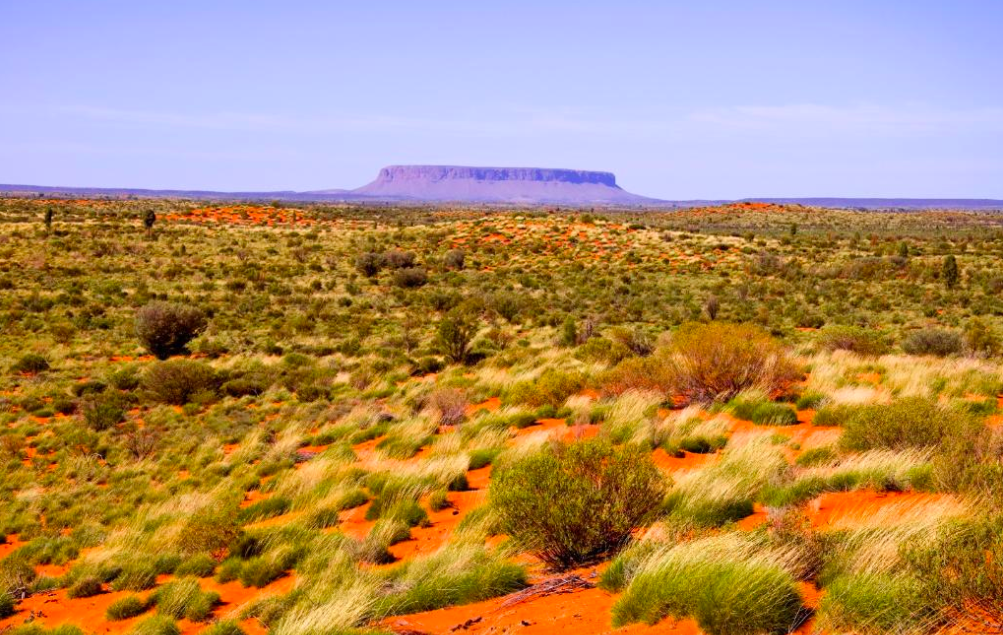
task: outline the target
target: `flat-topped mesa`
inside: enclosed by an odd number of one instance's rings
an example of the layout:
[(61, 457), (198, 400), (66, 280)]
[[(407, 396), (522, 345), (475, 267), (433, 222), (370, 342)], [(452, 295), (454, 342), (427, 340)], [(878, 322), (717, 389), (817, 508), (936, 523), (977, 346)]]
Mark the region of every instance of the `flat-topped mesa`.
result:
[(608, 172), (543, 168), (448, 166), (428, 165), (401, 165), (382, 168), (375, 180), (367, 185), (352, 191), (351, 195), (373, 200), (437, 201), (533, 204), (540, 203), (555, 203), (573, 205), (607, 204), (618, 205), (632, 205), (651, 204), (653, 200), (627, 193), (617, 185), (615, 176)]
[(509, 181), (554, 182), (577, 184), (595, 184), (618, 188), (614, 174), (606, 172), (564, 169), (496, 167), (443, 166), (421, 165), (395, 165), (381, 169), (376, 181), (384, 183), (410, 181), (436, 182), (446, 180), (468, 179), (480, 181)]

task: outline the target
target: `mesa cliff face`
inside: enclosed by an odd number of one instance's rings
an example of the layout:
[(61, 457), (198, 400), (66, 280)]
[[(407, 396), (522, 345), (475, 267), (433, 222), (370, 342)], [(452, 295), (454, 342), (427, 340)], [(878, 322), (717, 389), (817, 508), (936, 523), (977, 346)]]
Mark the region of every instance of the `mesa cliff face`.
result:
[(439, 201), (587, 204), (591, 203), (644, 204), (653, 200), (626, 192), (619, 187), (612, 173), (591, 171), (558, 169), (410, 165), (406, 166), (389, 166), (382, 169), (372, 183), (352, 191), (351, 194), (374, 198)]

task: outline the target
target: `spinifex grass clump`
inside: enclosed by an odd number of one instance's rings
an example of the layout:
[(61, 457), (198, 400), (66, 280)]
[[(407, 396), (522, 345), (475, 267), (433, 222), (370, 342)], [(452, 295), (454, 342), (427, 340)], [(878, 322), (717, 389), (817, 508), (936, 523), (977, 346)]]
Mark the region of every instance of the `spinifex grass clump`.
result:
[(551, 444), (510, 464), (498, 467), (491, 488), (491, 504), (499, 516), (499, 528), (554, 567), (562, 568), (590, 561), (616, 551), (626, 543), (632, 530), (649, 522), (660, 505), (664, 490), (662, 477), (645, 451), (631, 445), (615, 447), (604, 441), (594, 440), (568, 444)]
[(794, 629), (808, 617), (796, 582), (788, 568), (795, 553), (758, 548), (752, 541), (732, 534), (673, 545), (642, 546), (636, 551), (623, 553), (603, 577), (600, 585), (611, 590), (624, 590), (612, 610), (615, 627), (637, 622), (655, 624), (667, 616), (696, 619), (702, 631), (712, 635), (744, 635), (756, 633), (785, 633)]

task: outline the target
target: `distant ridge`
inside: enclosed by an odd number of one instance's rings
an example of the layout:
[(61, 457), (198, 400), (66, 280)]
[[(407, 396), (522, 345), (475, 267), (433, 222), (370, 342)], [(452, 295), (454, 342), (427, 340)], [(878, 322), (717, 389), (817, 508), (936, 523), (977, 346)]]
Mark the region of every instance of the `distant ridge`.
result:
[(270, 201), (385, 203), (413, 204), (432, 203), (473, 203), (493, 205), (526, 205), (555, 204), (573, 207), (597, 207), (664, 209), (712, 206), (735, 202), (760, 202), (833, 208), (879, 210), (903, 210), (946, 209), (1003, 211), (1003, 200), (994, 199), (924, 198), (754, 197), (737, 200), (661, 200), (632, 194), (618, 186), (614, 173), (599, 171), (518, 167), (480, 167), (437, 165), (395, 165), (382, 168), (373, 182), (356, 189), (326, 189), (300, 192), (291, 190), (228, 192), (202, 190), (74, 187), (0, 184), (0, 196), (110, 197), (180, 198), (225, 201)]

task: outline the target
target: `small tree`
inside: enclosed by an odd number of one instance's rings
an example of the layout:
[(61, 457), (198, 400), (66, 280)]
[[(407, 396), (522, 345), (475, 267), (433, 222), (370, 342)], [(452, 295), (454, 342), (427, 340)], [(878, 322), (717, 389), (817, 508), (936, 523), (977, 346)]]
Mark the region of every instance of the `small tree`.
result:
[(949, 291), (953, 289), (959, 284), (959, 270), (955, 256), (953, 254), (945, 257), (943, 264), (943, 274), (945, 285)]
[(154, 302), (143, 307), (137, 312), (135, 326), (137, 337), (150, 353), (161, 359), (185, 352), (187, 344), (206, 328), (207, 323), (205, 315), (200, 309), (172, 303)]
[(148, 234), (151, 234), (155, 223), (157, 219), (156, 213), (153, 209), (149, 209), (145, 211), (143, 218), (143, 223), (145, 227)]
[(44, 218), (44, 223), (47, 231), (51, 231), (52, 224), (54, 215), (54, 211), (52, 207), (48, 207), (45, 211)]
[(572, 347), (578, 345), (578, 333), (577, 324), (573, 316), (568, 315), (563, 322), (561, 336), (561, 345), (568, 347)]
[(473, 317), (466, 313), (455, 309), (442, 319), (438, 326), (435, 339), (435, 344), (440, 353), (452, 362), (457, 363), (466, 363), (470, 355), (471, 343), (478, 330), (478, 323)]

